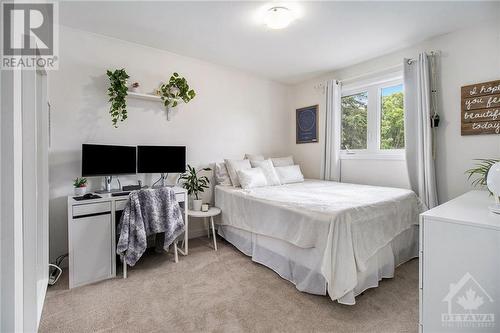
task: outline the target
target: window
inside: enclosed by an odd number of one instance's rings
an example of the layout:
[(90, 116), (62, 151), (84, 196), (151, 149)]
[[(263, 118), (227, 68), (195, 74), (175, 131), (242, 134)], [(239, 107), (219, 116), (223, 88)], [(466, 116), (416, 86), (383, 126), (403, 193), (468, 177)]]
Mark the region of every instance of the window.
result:
[(342, 117), (342, 128), (341, 147), (344, 149), (367, 149), (367, 132), (368, 98), (368, 92), (362, 92), (351, 95), (341, 97)]
[(381, 90), (381, 97), (380, 142), (380, 149), (404, 149), (404, 118), (403, 95), (403, 86), (401, 83), (400, 85), (383, 88)]
[(341, 102), (341, 158), (403, 158), (404, 152), (404, 105), (403, 101), (404, 91), (401, 77), (389, 77), (362, 84), (354, 84), (343, 86)]

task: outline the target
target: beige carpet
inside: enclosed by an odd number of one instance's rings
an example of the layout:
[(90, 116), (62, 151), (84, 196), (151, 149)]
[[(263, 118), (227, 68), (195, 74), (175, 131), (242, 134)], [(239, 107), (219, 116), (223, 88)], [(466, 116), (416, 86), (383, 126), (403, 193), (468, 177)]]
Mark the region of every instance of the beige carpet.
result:
[(281, 278), (271, 270), (253, 262), (230, 245), (220, 240), (218, 252), (211, 250), (207, 239), (197, 239), (190, 243), (190, 254), (175, 265), (170, 255), (148, 254), (130, 271), (128, 279), (113, 279), (67, 291), (67, 275), (55, 286), (49, 288), (40, 325), (40, 332), (416, 332), (418, 325), (418, 260), (412, 260), (397, 269), (395, 278), (383, 280), (378, 288), (368, 290), (357, 299), (357, 305), (346, 306), (333, 302), (326, 296), (316, 296), (298, 292), (291, 283)]

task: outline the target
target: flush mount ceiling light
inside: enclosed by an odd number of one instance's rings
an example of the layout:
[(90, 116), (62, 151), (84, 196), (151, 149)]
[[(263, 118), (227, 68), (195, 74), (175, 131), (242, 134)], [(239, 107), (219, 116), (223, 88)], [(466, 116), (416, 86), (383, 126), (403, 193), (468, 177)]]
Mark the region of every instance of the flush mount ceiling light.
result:
[(293, 12), (289, 8), (282, 6), (276, 6), (267, 10), (265, 14), (264, 21), (267, 26), (272, 29), (282, 29), (287, 27), (295, 18)]

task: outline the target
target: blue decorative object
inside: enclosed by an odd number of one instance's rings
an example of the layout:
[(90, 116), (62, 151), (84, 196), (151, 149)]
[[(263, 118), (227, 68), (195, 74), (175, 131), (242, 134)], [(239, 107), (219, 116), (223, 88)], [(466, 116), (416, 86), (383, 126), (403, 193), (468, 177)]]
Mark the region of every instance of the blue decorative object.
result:
[(301, 108), (296, 110), (296, 143), (309, 143), (318, 142), (318, 105)]

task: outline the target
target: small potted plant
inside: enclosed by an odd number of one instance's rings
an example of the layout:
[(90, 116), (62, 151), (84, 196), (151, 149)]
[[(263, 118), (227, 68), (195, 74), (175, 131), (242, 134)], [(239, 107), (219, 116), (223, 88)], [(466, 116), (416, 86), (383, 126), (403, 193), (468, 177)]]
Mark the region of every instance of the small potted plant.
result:
[(130, 86), (129, 91), (133, 92), (138, 93), (139, 91), (140, 84), (137, 82), (135, 82)]
[[(488, 173), (490, 169), (495, 163), (500, 162), (500, 158), (489, 158), (487, 159), (475, 159), (476, 163), (474, 167), (466, 171), (466, 174), (468, 174), (468, 180), (472, 180), (471, 184), (475, 187), (481, 187), (487, 185), (487, 179)], [(494, 193), (489, 192), (492, 194)], [(475, 177), (475, 179), (472, 178)]]
[(199, 176), (198, 174), (202, 171), (211, 171), (211, 168), (203, 168), (197, 171), (196, 169), (192, 167), (188, 164), (187, 166), (188, 170), (183, 174), (181, 175), (180, 180), (183, 180), (183, 186), (188, 192), (188, 193), (192, 198), (192, 210), (199, 211), (201, 210), (202, 201), (199, 197), (199, 194), (204, 192), (205, 189), (208, 188), (209, 180), (206, 176)]
[(80, 196), (84, 195), (87, 191), (87, 179), (85, 178), (76, 177), (78, 178), (74, 179), (73, 185), (74, 187), (74, 192), (75, 196)]

